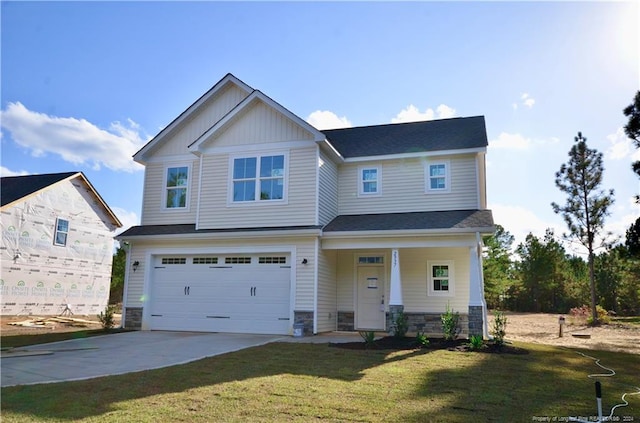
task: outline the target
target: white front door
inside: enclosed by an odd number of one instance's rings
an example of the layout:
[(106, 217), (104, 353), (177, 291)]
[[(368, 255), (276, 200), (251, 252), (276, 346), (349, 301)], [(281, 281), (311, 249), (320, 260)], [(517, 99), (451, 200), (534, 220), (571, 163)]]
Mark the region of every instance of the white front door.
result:
[(384, 295), (385, 289), (384, 266), (358, 266), (357, 275), (357, 283), (356, 330), (385, 330), (385, 314)]

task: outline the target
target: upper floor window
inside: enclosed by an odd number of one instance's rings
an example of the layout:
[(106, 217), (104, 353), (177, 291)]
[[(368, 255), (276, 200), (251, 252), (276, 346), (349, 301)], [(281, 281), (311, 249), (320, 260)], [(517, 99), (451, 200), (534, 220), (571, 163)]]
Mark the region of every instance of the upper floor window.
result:
[(232, 182), (232, 202), (248, 202), (274, 200), (283, 200), (285, 193), (285, 155), (269, 155), (250, 157), (239, 157), (233, 159)]
[(359, 195), (376, 195), (381, 194), (381, 170), (379, 166), (375, 166), (371, 167), (359, 167)]
[(69, 221), (64, 219), (58, 218), (56, 220), (56, 224), (54, 234), (54, 245), (61, 246), (66, 246), (69, 229)]
[(426, 192), (446, 192), (450, 191), (450, 165), (448, 161), (444, 161), (440, 162), (431, 162), (427, 163), (425, 168), (426, 178)]
[(165, 185), (165, 209), (183, 209), (187, 208), (188, 200), (188, 194), (189, 176), (190, 170), (188, 166), (167, 167)]

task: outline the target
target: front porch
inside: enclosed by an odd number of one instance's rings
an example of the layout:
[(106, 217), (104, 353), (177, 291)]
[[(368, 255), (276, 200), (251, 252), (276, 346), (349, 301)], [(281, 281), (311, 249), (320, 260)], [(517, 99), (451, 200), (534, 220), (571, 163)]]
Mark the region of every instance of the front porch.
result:
[[(475, 238), (457, 239), (448, 239), (445, 245), (433, 239), (428, 242), (421, 241), (422, 246), (414, 245), (395, 248), (335, 248), (336, 278), (337, 305), (336, 326), (337, 331), (392, 331), (396, 314), (402, 312), (407, 317), (409, 333), (421, 332), (428, 336), (436, 337), (442, 335), (441, 315), (449, 307), (460, 316), (460, 336), (482, 335), (487, 337), (486, 310), (484, 302), (480, 250)], [(327, 243), (327, 247), (336, 247), (336, 243)]]

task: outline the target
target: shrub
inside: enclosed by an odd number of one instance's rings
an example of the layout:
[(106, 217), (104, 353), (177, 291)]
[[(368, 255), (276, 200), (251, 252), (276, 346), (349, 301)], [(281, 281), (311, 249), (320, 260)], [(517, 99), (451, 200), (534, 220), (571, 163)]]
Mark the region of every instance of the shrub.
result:
[(453, 312), (448, 303), (447, 305), (445, 313), (441, 315), (441, 319), (443, 332), (445, 340), (455, 340), (460, 331), (459, 324), (459, 312)]
[(393, 330), (393, 336), (397, 338), (404, 338), (408, 330), (408, 321), (407, 317), (403, 312), (399, 312), (396, 316), (394, 323)]
[(472, 337), (471, 335), (469, 345), (472, 350), (477, 350), (482, 348), (484, 344), (484, 341), (482, 335), (473, 335)]
[(367, 348), (373, 345), (375, 340), (375, 332), (373, 331), (360, 331), (359, 333), (360, 335), (363, 339)]
[[(572, 319), (572, 323), (592, 325), (594, 324), (592, 316), (591, 307), (588, 305), (584, 305), (580, 307), (571, 308), (569, 313)], [(610, 323), (610, 317), (608, 313), (604, 308), (597, 304), (596, 309), (599, 323)]]
[(423, 346), (425, 347), (429, 345), (429, 340), (423, 332), (417, 332), (416, 337), (416, 343), (421, 346)]
[(113, 328), (115, 325), (114, 314), (117, 308), (113, 305), (106, 305), (104, 312), (102, 312), (97, 316), (102, 325), (103, 329), (107, 330)]
[(504, 338), (506, 334), (507, 318), (503, 311), (496, 311), (494, 314), (494, 319), (491, 332), (493, 336), (494, 343), (500, 346), (504, 345)]

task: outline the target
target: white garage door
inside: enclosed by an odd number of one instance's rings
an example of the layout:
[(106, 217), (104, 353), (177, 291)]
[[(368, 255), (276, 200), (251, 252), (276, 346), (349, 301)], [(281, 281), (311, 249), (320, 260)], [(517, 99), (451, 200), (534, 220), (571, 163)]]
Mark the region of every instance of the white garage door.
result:
[(253, 254), (249, 255), (213, 255), (183, 256), (177, 255), (156, 257), (151, 281), (149, 325), (152, 330), (172, 330), (249, 333), (288, 334), (290, 330), (290, 279), (291, 275), (290, 256), (286, 254)]

